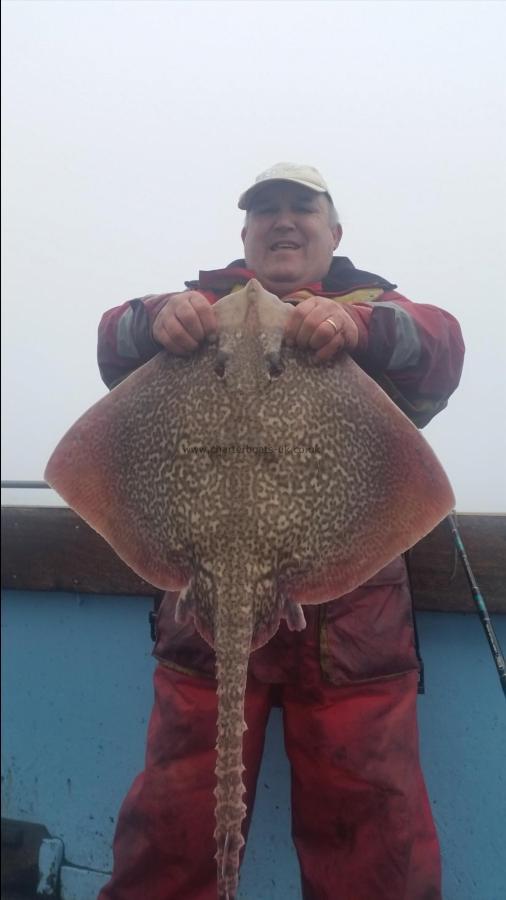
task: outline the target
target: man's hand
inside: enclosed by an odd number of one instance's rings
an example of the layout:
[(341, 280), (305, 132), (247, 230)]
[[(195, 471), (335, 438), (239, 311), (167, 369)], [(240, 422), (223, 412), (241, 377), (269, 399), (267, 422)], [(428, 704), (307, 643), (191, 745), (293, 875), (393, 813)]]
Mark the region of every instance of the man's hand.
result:
[(177, 355), (187, 355), (194, 351), (204, 339), (216, 333), (217, 329), (216, 314), (211, 304), (203, 295), (195, 291), (186, 291), (170, 298), (155, 318), (152, 329), (153, 338), (168, 351)]
[(358, 328), (352, 317), (346, 312), (345, 307), (332, 299), (316, 296), (301, 300), (294, 309), (288, 320), (285, 330), (285, 342), (290, 345), (295, 344), (301, 348), (316, 350), (315, 357), (317, 361), (322, 362), (329, 360), (338, 351), (342, 349), (352, 350), (357, 347), (359, 335)]

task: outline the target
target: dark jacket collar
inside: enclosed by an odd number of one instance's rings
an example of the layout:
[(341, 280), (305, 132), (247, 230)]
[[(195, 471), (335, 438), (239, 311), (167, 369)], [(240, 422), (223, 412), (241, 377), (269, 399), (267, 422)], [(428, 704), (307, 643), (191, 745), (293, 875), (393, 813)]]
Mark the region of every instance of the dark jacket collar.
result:
[[(394, 290), (397, 286), (378, 275), (362, 270), (356, 269), (349, 258), (336, 256), (332, 260), (329, 271), (321, 283), (321, 290), (326, 293), (342, 293), (363, 287), (379, 287), (384, 290)], [(185, 286), (192, 290), (209, 289), (221, 292), (231, 289), (238, 283), (246, 283), (250, 278), (254, 277), (254, 273), (247, 269), (245, 259), (237, 259), (230, 263), (226, 268), (206, 271), (200, 271), (198, 280), (186, 281)], [(314, 290), (316, 285), (307, 285), (300, 288), (306, 287)]]

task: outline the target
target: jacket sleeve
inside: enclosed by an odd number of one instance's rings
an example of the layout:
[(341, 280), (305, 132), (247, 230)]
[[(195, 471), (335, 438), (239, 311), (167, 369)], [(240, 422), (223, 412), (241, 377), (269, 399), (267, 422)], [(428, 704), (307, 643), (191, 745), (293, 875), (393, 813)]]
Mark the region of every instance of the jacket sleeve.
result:
[(163, 348), (152, 338), (152, 326), (157, 315), (173, 294), (151, 295), (129, 301), (106, 312), (101, 319), (98, 330), (98, 339), (97, 356), (99, 369), (102, 379), (108, 387), (112, 388), (134, 370), (146, 362)]
[(447, 403), (448, 399), (458, 385), (462, 370), (465, 348), (459, 324), (451, 314), (433, 305), (414, 303), (394, 291), (384, 292), (375, 302), (346, 304), (346, 309), (352, 316), (359, 328), (359, 345), (353, 355), (356, 361), (381, 385), (394, 401), (417, 426), (423, 428)]

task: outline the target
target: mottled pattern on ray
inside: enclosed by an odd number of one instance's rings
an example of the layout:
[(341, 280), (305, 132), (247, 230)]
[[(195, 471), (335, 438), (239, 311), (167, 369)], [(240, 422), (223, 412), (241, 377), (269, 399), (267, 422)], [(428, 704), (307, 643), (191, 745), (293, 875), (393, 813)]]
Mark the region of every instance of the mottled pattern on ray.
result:
[(182, 620), (192, 616), (199, 631), (216, 649), (219, 704), (217, 782), (218, 897), (235, 897), (243, 815), (242, 748), (244, 690), (249, 652), (267, 641), (276, 631), (283, 614), (292, 628), (304, 627), (301, 604), (322, 602), (349, 592), (430, 531), (452, 507), (454, 498), (446, 476), (424, 439), (377, 385), (344, 353), (327, 365), (316, 365), (310, 353), (281, 345), (288, 307), (253, 281), (242, 290), (216, 303), (220, 335), (216, 345), (205, 344), (189, 359), (160, 353), (89, 410), (63, 438), (47, 466), (46, 479), (79, 514), (107, 539), (122, 558), (145, 579), (163, 589), (184, 588), (175, 614)]

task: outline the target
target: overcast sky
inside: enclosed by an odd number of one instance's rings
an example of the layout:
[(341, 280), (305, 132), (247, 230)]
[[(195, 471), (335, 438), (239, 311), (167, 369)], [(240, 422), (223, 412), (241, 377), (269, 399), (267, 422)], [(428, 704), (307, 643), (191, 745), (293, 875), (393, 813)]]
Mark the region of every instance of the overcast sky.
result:
[(280, 160), (309, 163), (319, 168), (329, 183), (345, 229), (339, 253), (396, 283), (411, 300), (443, 306), (460, 319), (468, 349), (464, 376), (447, 409), (423, 431), (451, 477), (460, 511), (506, 512), (505, 338), (506, 332), (506, 226), (505, 4), (500, 2), (198, 2), (135, 0), (7, 0), (3, 5), (3, 479), (40, 479), (54, 445), (77, 417), (106, 391), (96, 368), (96, 329), (103, 311), (135, 296), (179, 289), (201, 269), (221, 267), (242, 253), (237, 197), (260, 171)]

